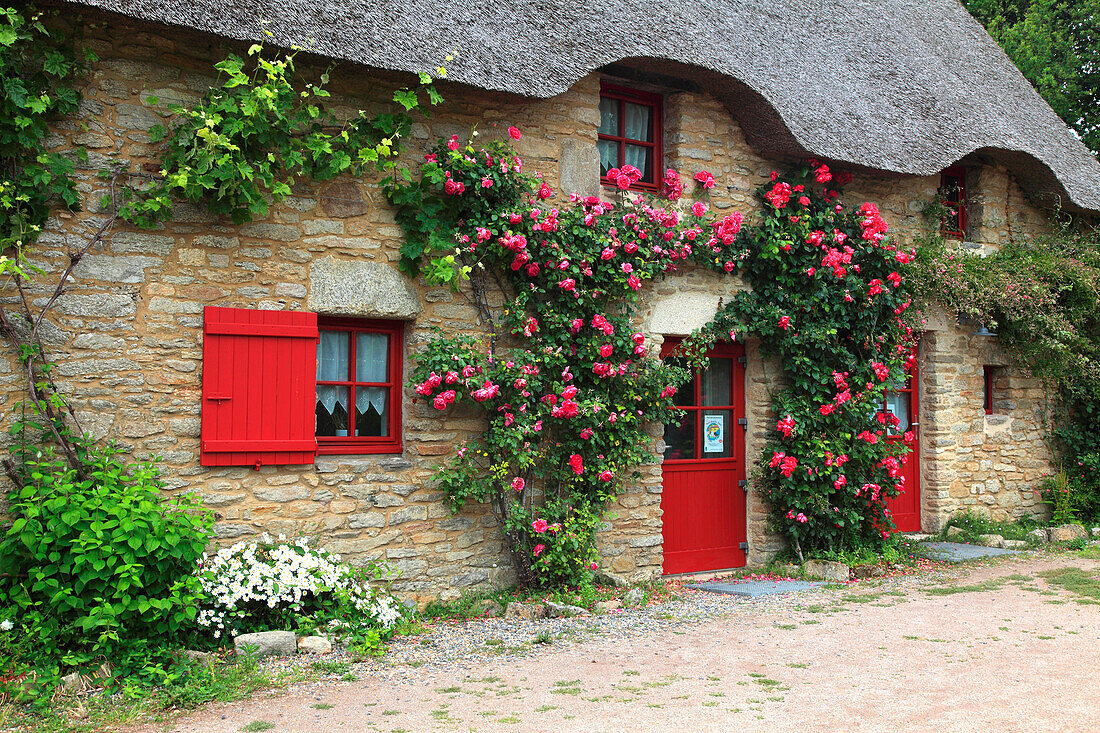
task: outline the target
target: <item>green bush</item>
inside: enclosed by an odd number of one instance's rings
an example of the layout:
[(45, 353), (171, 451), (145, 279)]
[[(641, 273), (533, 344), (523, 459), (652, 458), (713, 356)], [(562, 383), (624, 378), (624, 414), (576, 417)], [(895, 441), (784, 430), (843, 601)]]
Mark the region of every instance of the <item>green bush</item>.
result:
[(16, 629), (8, 638), (21, 638), (25, 648), (35, 649), (35, 666), (76, 667), (104, 657), (117, 666), (125, 666), (128, 655), (147, 655), (151, 649), (177, 643), (194, 630), (201, 588), (193, 571), (211, 534), (211, 517), (200, 509), (200, 502), (192, 495), (166, 498), (156, 465), (149, 461), (126, 463), (119, 449), (84, 446), (81, 452), (81, 473), (48, 450), (21, 452), (22, 485), (9, 492), (9, 518), (13, 521), (0, 542), (0, 605)]

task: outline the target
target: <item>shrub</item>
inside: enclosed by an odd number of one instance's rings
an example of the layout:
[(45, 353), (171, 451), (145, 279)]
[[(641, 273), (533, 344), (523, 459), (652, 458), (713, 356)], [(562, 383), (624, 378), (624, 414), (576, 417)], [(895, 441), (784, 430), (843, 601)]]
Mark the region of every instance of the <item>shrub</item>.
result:
[(370, 581), (382, 579), (385, 569), (375, 563), (363, 568), (354, 568), (327, 550), (310, 548), (306, 539), (274, 542), (265, 534), (257, 541), (242, 541), (219, 551), (211, 558), (204, 558), (198, 577), (205, 595), (197, 619), (199, 625), (211, 631), (214, 637), (266, 630), (295, 630), (302, 626), (315, 626), (335, 620), (356, 635), (372, 638), (372, 632), (389, 632), (402, 614), (395, 598), (370, 587)]
[(182, 639), (194, 626), (200, 589), (193, 570), (210, 536), (211, 519), (192, 494), (166, 499), (156, 464), (146, 461), (127, 464), (117, 447), (96, 448), (84, 446), (81, 453), (82, 473), (46, 449), (21, 452), (22, 485), (10, 491), (8, 516), (13, 521), (0, 542), (0, 600), (35, 656), (72, 667), (103, 655), (120, 665), (119, 650), (145, 648), (147, 639), (161, 645)]

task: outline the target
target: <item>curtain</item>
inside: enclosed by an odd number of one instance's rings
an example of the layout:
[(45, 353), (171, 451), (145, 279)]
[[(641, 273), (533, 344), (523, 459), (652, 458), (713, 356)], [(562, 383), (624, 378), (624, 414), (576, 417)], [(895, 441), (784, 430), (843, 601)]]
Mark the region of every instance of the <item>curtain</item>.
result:
[(652, 142), (651, 125), (652, 108), (630, 103), (625, 103), (625, 138), (647, 142)]
[(651, 148), (636, 145), (626, 144), (624, 159), (625, 164), (631, 165), (641, 171), (645, 180), (652, 180), (651, 167), (649, 163)]
[[(357, 381), (370, 382), (388, 382), (388, 351), (389, 339), (386, 334), (372, 333), (358, 333), (356, 349), (357, 362), (356, 367)], [(369, 404), (380, 415), (385, 417), (388, 388), (382, 387), (357, 388), (356, 405), (358, 411), (365, 413)]]
[(349, 339), (346, 332), (321, 330), (317, 350), (317, 381), (346, 381), (348, 377)]

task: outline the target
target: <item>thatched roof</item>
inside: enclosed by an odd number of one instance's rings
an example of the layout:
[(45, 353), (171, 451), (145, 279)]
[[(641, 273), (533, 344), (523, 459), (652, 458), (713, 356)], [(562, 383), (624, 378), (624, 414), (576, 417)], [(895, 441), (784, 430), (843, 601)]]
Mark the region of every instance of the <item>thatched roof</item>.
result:
[(558, 95), (589, 72), (630, 58), (630, 65), (692, 81), (725, 100), (762, 153), (812, 154), (825, 159), (904, 174), (932, 174), (976, 151), (1005, 162), (1040, 201), (1056, 197), (1067, 208), (1100, 211), (1100, 164), (1034, 90), (998, 46), (956, 0), (664, 0), (591, 0), (583, 3), (554, 0), (338, 0), (70, 0), (144, 20), (191, 28), (241, 40), (259, 40), (263, 20), (279, 45), (307, 47), (321, 55), (383, 69), (414, 72), (436, 68), (448, 54), (448, 79), (476, 87), (535, 97)]

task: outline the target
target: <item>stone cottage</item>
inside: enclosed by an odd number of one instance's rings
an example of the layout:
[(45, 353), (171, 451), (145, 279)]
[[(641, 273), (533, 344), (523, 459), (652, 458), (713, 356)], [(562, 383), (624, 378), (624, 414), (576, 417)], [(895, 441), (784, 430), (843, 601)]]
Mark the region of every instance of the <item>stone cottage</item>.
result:
[[(81, 119), (58, 124), (53, 148), (84, 146), (90, 157), (79, 169), (87, 210), (51, 220), (40, 249), (43, 265), (58, 272), (66, 244), (77, 241), (100, 221), (98, 171), (121, 159), (136, 169), (159, 158), (146, 130), (167, 120), (169, 103), (194, 104), (215, 80), (212, 64), (271, 32), (270, 44), (307, 47), (317, 70), (334, 63), (332, 89), (350, 108), (367, 107), (450, 56), (443, 106), (413, 131), (413, 152), (446, 135), (517, 125), (525, 132), (516, 148), (558, 190), (598, 195), (607, 169), (631, 162), (655, 186), (666, 168), (712, 171), (714, 206), (751, 212), (753, 191), (778, 167), (811, 156), (855, 171), (846, 199), (875, 201), (902, 243), (922, 233), (926, 206), (946, 196), (956, 213), (943, 228), (970, 248), (987, 248), (1044, 230), (1049, 209), (1100, 212), (1100, 166), (956, 0), (835, 0), (668, 2), (658, 8), (617, 0), (456, 4), (351, 0), (339, 4), (216, 0), (60, 0), (54, 3), (99, 57), (85, 80)], [(84, 427), (162, 460), (171, 490), (197, 490), (217, 516), (217, 536), (226, 542), (258, 533), (313, 534), (350, 559), (385, 559), (401, 573), (400, 589), (434, 594), (507, 579), (509, 566), (492, 516), (470, 508), (452, 517), (426, 478), (479, 424), (473, 417), (437, 415), (402, 385), (410, 359), (431, 328), (475, 330), (478, 312), (466, 296), (409, 279), (396, 270), (402, 233), (373, 181), (348, 178), (301, 186), (265, 219), (239, 226), (183, 204), (165, 227), (151, 232), (121, 227), (82, 260), (45, 336)], [(928, 314), (910, 386), (889, 398), (888, 406), (916, 435), (905, 495), (893, 507), (901, 530), (936, 531), (957, 511), (971, 509), (1001, 520), (1040, 512), (1033, 490), (1053, 460), (1043, 438), (1047, 401), (1040, 386), (1009, 367), (995, 340), (942, 314)], [(777, 550), (759, 497), (738, 484), (776, 418), (767, 414), (778, 365), (764, 362), (752, 342), (717, 355), (708, 378), (729, 416), (716, 465), (727, 494), (728, 530), (722, 537), (686, 537), (678, 528), (691, 524), (693, 472), (708, 455), (697, 434), (669, 436), (654, 428), (654, 461), (614, 505), (600, 545), (606, 567), (640, 581), (673, 570), (706, 570), (761, 562)], [(709, 320), (731, 281), (690, 270), (655, 287), (639, 319), (656, 343), (681, 337)], [(292, 410), (287, 373), (269, 364), (317, 364), (305, 388), (309, 423), (300, 434), (276, 434)], [(18, 401), (22, 384), (10, 350), (1, 360), (5, 412)]]

